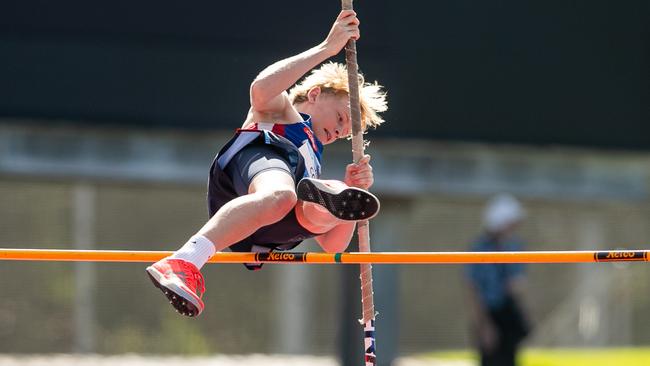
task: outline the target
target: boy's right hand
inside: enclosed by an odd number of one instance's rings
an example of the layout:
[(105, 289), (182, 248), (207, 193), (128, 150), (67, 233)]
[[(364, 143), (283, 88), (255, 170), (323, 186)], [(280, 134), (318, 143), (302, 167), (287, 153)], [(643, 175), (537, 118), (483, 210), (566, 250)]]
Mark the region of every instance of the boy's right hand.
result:
[(360, 22), (353, 10), (342, 10), (333, 25), (324, 43), (325, 48), (327, 49), (332, 56), (336, 55), (344, 48), (349, 39), (359, 40), (360, 36), (359, 26)]

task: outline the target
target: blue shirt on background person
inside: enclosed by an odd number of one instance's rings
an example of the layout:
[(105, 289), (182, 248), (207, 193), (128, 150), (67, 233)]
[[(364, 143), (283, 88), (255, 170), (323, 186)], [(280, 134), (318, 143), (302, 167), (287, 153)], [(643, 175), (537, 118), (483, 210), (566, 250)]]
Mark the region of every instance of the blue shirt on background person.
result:
[[(510, 280), (519, 276), (523, 276), (525, 272), (525, 266), (519, 263), (513, 264), (504, 264), (487, 263), (483, 264), (471, 264), (466, 267), (467, 275), (476, 288), (484, 305), (491, 309), (496, 309), (502, 306), (505, 302), (509, 293), (507, 287)], [(479, 252), (510, 251), (521, 251), (523, 247), (522, 242), (517, 238), (510, 238), (504, 241), (498, 241), (492, 235), (484, 234), (473, 243), (470, 251)]]

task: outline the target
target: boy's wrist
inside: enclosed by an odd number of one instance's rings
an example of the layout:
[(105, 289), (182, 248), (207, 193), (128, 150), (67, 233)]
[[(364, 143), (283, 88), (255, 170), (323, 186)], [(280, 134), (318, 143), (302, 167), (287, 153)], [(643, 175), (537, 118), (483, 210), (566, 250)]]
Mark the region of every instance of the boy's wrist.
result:
[(323, 55), (324, 58), (323, 61), (327, 60), (329, 58), (333, 57), (337, 55), (339, 51), (336, 50), (329, 47), (325, 41), (321, 43), (314, 47), (317, 51), (318, 53)]

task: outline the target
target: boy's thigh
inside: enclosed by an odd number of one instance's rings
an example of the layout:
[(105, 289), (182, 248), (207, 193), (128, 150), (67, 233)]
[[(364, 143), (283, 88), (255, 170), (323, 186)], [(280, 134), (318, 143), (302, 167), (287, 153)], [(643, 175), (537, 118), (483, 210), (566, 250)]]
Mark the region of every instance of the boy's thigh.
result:
[(295, 178), (291, 170), (293, 170), (287, 160), (282, 154), (272, 147), (267, 145), (252, 145), (244, 148), (236, 154), (226, 168), (225, 171), (231, 178), (235, 191), (240, 195), (244, 195), (261, 188), (272, 188), (285, 186), (295, 187)]

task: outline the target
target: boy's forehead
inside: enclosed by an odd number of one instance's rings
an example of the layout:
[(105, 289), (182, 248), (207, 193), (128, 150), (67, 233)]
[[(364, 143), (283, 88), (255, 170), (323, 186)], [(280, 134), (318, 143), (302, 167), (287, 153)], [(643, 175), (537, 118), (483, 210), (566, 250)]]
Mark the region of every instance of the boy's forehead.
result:
[(350, 107), (350, 103), (349, 99), (347, 95), (337, 95), (337, 102), (341, 105), (346, 108), (348, 108)]
[(348, 109), (350, 105), (348, 96), (343, 95), (328, 95), (324, 98), (322, 98), (322, 102), (332, 105), (333, 105)]

